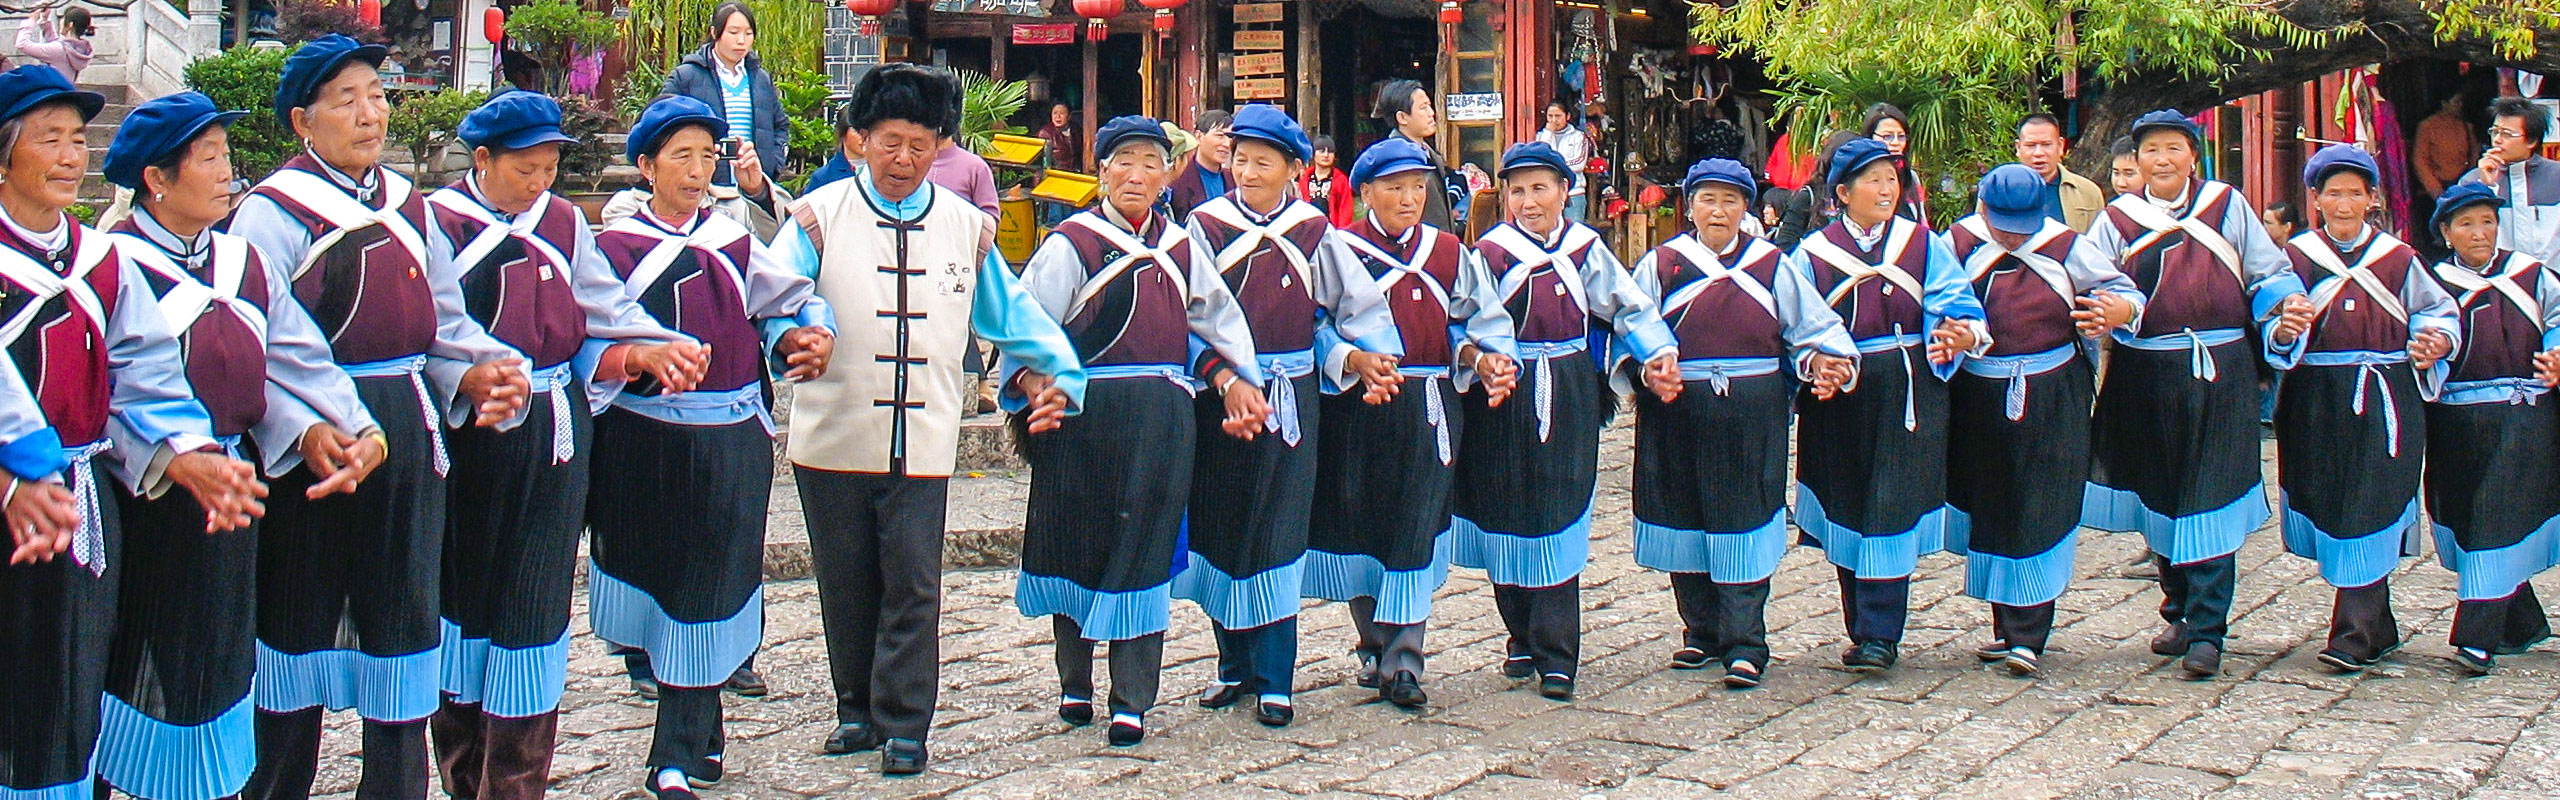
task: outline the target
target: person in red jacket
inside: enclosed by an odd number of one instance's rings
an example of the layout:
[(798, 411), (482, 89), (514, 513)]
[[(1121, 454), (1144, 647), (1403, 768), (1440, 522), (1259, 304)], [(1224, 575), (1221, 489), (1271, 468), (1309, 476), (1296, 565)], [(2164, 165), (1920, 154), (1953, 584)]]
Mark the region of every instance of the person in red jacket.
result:
[(1334, 140), (1330, 137), (1318, 135), (1312, 139), (1313, 158), (1296, 183), (1299, 197), (1325, 212), (1333, 226), (1349, 226), (1357, 217), (1354, 193), (1348, 177), (1341, 168)]

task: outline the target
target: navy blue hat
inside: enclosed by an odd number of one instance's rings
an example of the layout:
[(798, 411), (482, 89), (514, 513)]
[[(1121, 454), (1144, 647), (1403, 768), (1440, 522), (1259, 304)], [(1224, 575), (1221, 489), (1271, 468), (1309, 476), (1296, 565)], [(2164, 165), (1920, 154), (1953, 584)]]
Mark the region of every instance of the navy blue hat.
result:
[(1542, 142), (1531, 141), (1513, 144), (1503, 152), (1498, 176), (1507, 178), (1510, 173), (1523, 169), (1542, 168), (1554, 171), (1563, 179), (1569, 182), (1573, 179), (1573, 173), (1567, 161), (1553, 147)]
[(2466, 181), (2450, 187), (2435, 199), (2436, 205), (2430, 219), (2430, 225), (2440, 228), (2458, 212), (2471, 206), (2484, 205), (2500, 209), (2507, 207), (2506, 200), (2498, 196), (2488, 185), (2475, 181)]
[(1234, 113), (1230, 134), (1233, 138), (1259, 140), (1276, 146), (1296, 159), (1303, 161), (1312, 158), (1312, 145), (1301, 124), (1276, 106), (1264, 102), (1243, 106)]
[(1976, 195), (1982, 206), (1982, 214), (1994, 229), (2011, 234), (2031, 235), (2041, 230), (2048, 218), (2044, 215), (2045, 197), (2048, 185), (2043, 177), (2034, 170), (2021, 164), (2012, 163), (1998, 166), (1986, 173), (1979, 183)]
[(322, 84), (333, 78), (344, 64), (358, 60), (378, 68), (386, 56), (387, 50), (383, 45), (365, 44), (341, 34), (329, 34), (304, 43), (287, 58), (273, 101), (274, 110), (279, 120), (290, 130), (291, 123), (290, 110), (309, 104)]
[(456, 138), (468, 148), (490, 147), (501, 150), (517, 150), (548, 143), (568, 143), (577, 141), (562, 131), (562, 109), (555, 100), (537, 92), (513, 91), (494, 97), (465, 116), (456, 127)]
[(2197, 125), (2184, 114), (2174, 109), (2162, 109), (2144, 114), (2135, 121), (2129, 134), (2138, 142), (2145, 132), (2154, 129), (2170, 129), (2187, 136), (2192, 146), (2200, 148), (2202, 135)]
[(1860, 137), (1844, 143), (1833, 153), (1827, 174), (1829, 183), (1836, 185), (1844, 183), (1872, 164), (1896, 157), (1885, 144), (1872, 138)]
[(1757, 184), (1746, 167), (1737, 160), (1719, 157), (1700, 160), (1688, 170), (1681, 184), (1684, 195), (1693, 194), (1705, 183), (1723, 183), (1739, 189), (1744, 196), (1746, 204), (1756, 198)]
[(13, 119), (44, 103), (66, 99), (76, 105), (84, 121), (93, 118), (104, 106), (105, 98), (98, 93), (79, 90), (62, 73), (42, 64), (28, 64), (0, 73), (0, 120)]
[(626, 143), (626, 159), (635, 164), (641, 155), (654, 153), (665, 138), (683, 125), (704, 125), (715, 139), (726, 137), (729, 130), (727, 121), (701, 100), (682, 95), (670, 95), (658, 98), (647, 107), (632, 127)]
[(1429, 153), (1421, 144), (1399, 136), (1391, 136), (1377, 142), (1361, 153), (1354, 162), (1351, 174), (1352, 185), (1356, 188), (1382, 178), (1402, 173), (1435, 169)]
[(242, 110), (226, 111), (219, 109), (209, 97), (199, 92), (187, 91), (150, 100), (134, 108), (117, 130), (103, 160), (102, 174), (110, 183), (139, 191), (143, 188), (142, 170), (192, 142), (200, 132), (213, 125), (227, 125), (251, 112)]
[(1163, 146), (1169, 155), (1173, 144), (1158, 120), (1140, 115), (1126, 115), (1111, 119), (1100, 127), (1095, 137), (1097, 160), (1106, 160), (1124, 144), (1139, 141), (1151, 141)]
[(2349, 144), (2332, 144), (2321, 149), (2307, 161), (2302, 175), (2306, 186), (2316, 192), (2333, 173), (2339, 170), (2352, 170), (2362, 173), (2370, 188), (2379, 188), (2379, 167), (2373, 158), (2359, 147)]

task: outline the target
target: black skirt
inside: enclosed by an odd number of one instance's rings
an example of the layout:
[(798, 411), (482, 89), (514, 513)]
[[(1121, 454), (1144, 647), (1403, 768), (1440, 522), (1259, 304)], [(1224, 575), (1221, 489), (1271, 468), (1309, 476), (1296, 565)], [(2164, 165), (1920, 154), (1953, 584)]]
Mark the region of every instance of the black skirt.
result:
[(592, 530), (591, 623), (600, 639), (648, 650), (660, 681), (680, 687), (718, 686), (754, 651), (762, 631), (762, 556), (774, 465), (771, 437), (758, 419), (713, 426), (676, 425), (616, 407), (596, 418), (587, 520)]
[(2043, 373), (2025, 376), (2019, 419), (2010, 419), (2012, 379), (1960, 372), (1950, 380), (1951, 427), (1949, 449), (1949, 549), (1969, 554), (1968, 592), (1996, 603), (2026, 607), (2052, 601), (2069, 582), (2090, 464), (2091, 410), (2094, 391), (2092, 366), (2076, 354), (2061, 366)]
[[(105, 685), (109, 698), (101, 728), (97, 765), (99, 776), (130, 795), (152, 798), (217, 797), (238, 792), (254, 767), (253, 708), (249, 702), (256, 665), (255, 585), (259, 526), (208, 535), (204, 510), (186, 490), (174, 487), (155, 500), (135, 497), (118, 485), (112, 493), (127, 537), (115, 631)], [(243, 457), (257, 464), (255, 453)]]
[[(1523, 361), (1517, 387), (1500, 407), (1489, 406), (1487, 394), (1479, 389), (1462, 396), (1465, 438), (1459, 443), (1453, 509), (1453, 560), (1457, 565), (1484, 568), (1495, 584), (1531, 588), (1554, 586), (1578, 576), (1588, 559), (1589, 516), (1595, 487), (1598, 445), (1607, 410), (1615, 401), (1587, 353), (1572, 353), (1541, 359)], [(1546, 438), (1542, 439), (1538, 395), (1549, 391)]]
[(1712, 380), (1689, 380), (1673, 403), (1663, 403), (1649, 391), (1635, 392), (1636, 424), (1633, 489), (1638, 565), (1673, 572), (1710, 574), (1723, 583), (1751, 583), (1766, 579), (1783, 553), (1787, 454), (1796, 380), (1783, 371), (1761, 376), (1730, 378), (1721, 394)]
[(2112, 347), (2093, 415), (2091, 489), (2084, 506), (2083, 524), (2096, 529), (2143, 532), (2152, 550), (2179, 564), (2195, 563), (2236, 552), (2244, 537), (2266, 519), (2260, 451), (2258, 343), (2247, 338), (2208, 348), (2216, 379), (2194, 378), (2194, 357), (2189, 350), (2150, 350), (2127, 346)]
[(1865, 579), (1909, 576), (1919, 556), (1943, 549), (1943, 512), (1946, 502), (1949, 407), (1946, 383), (1931, 373), (1924, 346), (1914, 345), (1864, 356), (1856, 389), (1822, 401), (1805, 394), (1799, 405), (1798, 480), (1800, 484), (1798, 523), (1835, 564), (1851, 569)]
[(2553, 566), (2560, 549), (2560, 482), (2552, 467), (2560, 461), (2560, 401), (2546, 394), (2533, 403), (2430, 404), (2427, 409), (2428, 456), (2424, 481), (2427, 509), (2433, 521), (2439, 558), (2458, 573), (2462, 600), (2492, 600), (2507, 597), (2531, 577)]
[(1390, 624), (1417, 624), (1428, 617), (1432, 595), (1446, 579), (1447, 553), (1443, 536), (1450, 528), (1451, 495), (1464, 417), (1458, 394), (1448, 377), (1408, 377), (1392, 400), (1378, 406), (1366, 403), (1360, 386), (1322, 398), (1327, 428), (1319, 448), (1315, 498), (1304, 579), (1305, 597), (1342, 601), (1365, 597), (1378, 601), (1377, 619)]
[(2323, 577), (2338, 587), (2362, 587), (2382, 579), (2399, 564), (2399, 557), (2418, 553), (2416, 504), (2423, 476), (2425, 417), (2412, 366), (2405, 361), (2377, 366), (2300, 366), (2289, 371), (2283, 380), (2276, 415), (2279, 484), (2283, 490), (2287, 550), (2320, 561)]
[(1160, 377), (1098, 379), (1088, 385), (1083, 413), (1063, 420), (1059, 428), (1026, 438), (1023, 449), (1032, 471), (1016, 605), (1025, 615), (1063, 614), (1077, 621), (1088, 639), (1123, 640), (1164, 631), (1169, 617), (1169, 588), (1189, 490), (1195, 434), (1192, 393)]
[[(565, 414), (555, 414), (553, 393), (535, 393), (520, 425), (506, 432), (472, 425), (449, 434), (453, 469), (443, 575), (442, 614), (450, 629), (445, 643), (443, 691), (461, 702), (482, 704), (484, 712), (517, 719), (556, 710), (562, 690), (576, 551), (589, 493), (589, 461), (594, 429), (581, 386), (570, 386)], [(557, 420), (567, 419), (573, 457), (555, 464)]]
[[(423, 718), (436, 709), (441, 632), (438, 591), (447, 507), (445, 479), (433, 469), (434, 449), (415, 384), (406, 376), (356, 378), (356, 387), (390, 444), (386, 462), (374, 470), (356, 491), (310, 500), (303, 493), (319, 479), (305, 468), (271, 481), (267, 516), (258, 538), (257, 615), (260, 646), (256, 693), (260, 709), (282, 713), (323, 705), (333, 709), (355, 707), (369, 719), (399, 723)], [(354, 651), (352, 659), (332, 651)]]
[(1254, 628), (1294, 616), (1301, 596), (1300, 563), (1306, 549), (1321, 427), (1318, 380), (1312, 373), (1292, 380), (1302, 440), (1293, 446), (1275, 431), (1261, 431), (1251, 442), (1229, 436), (1221, 426), (1225, 413), (1221, 397), (1205, 392), (1195, 402), (1195, 454), (1190, 485), (1187, 533), (1190, 563), (1175, 580), (1173, 595), (1198, 602), (1213, 620), (1230, 631)]
[(120, 514), (112, 497), (114, 480), (104, 467), (93, 463), (81, 479), (97, 481), (106, 568), (96, 576), (65, 552), (42, 563), (0, 566), (0, 664), (9, 670), (9, 679), (0, 682), (0, 787), (21, 792), (86, 781), (91, 773), (91, 759), (100, 729), (101, 700), (116, 612), (118, 583), (125, 573)]

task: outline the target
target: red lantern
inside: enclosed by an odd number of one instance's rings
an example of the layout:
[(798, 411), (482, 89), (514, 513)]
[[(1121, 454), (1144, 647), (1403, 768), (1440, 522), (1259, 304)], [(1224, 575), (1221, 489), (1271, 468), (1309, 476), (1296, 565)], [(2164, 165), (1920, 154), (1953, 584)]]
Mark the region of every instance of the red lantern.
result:
[(866, 37), (877, 35), (879, 28), (879, 18), (893, 12), (901, 0), (844, 0), (847, 10), (859, 16), (858, 34)]
[(505, 12), (502, 8), (492, 7), (484, 10), (483, 19), (484, 38), (492, 45), (500, 44), (504, 38), (504, 28)]
[(1439, 22), (1444, 25), (1456, 25), (1461, 23), (1463, 19), (1463, 12), (1457, 0), (1443, 0), (1439, 8)]
[(358, 0), (357, 4), (360, 18), (369, 25), (379, 27), (382, 19), (382, 6), (380, 0)]
[(1108, 21), (1124, 11), (1124, 0), (1074, 0), (1073, 9), (1077, 14), (1089, 20), (1089, 38), (1099, 40), (1108, 36)]
[(1712, 57), (1717, 55), (1720, 51), (1719, 45), (1704, 43), (1691, 44), (1687, 51), (1689, 55), (1700, 57)]
[(1142, 5), (1154, 10), (1152, 22), (1153, 29), (1158, 32), (1160, 37), (1169, 37), (1175, 25), (1173, 10), (1184, 4), (1185, 0), (1140, 0)]

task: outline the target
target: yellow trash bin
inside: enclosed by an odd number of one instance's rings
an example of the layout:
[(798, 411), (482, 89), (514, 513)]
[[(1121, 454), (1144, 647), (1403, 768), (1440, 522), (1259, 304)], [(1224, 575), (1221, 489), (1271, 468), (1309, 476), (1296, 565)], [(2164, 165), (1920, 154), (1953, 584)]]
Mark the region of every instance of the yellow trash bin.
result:
[(1033, 253), (1039, 234), (1035, 209), (1036, 201), (1016, 191), (1003, 198), (999, 204), (997, 247), (1007, 261), (1017, 266), (1025, 264)]

